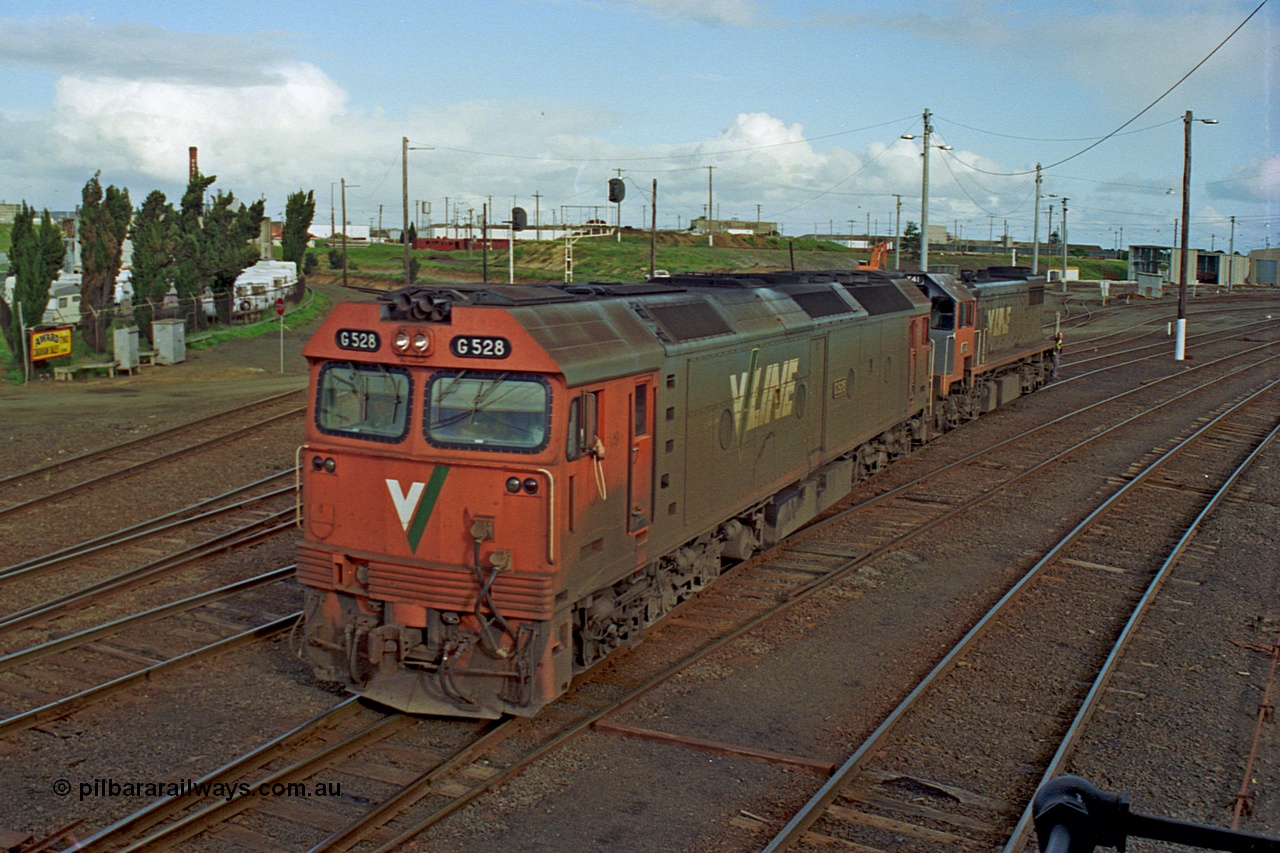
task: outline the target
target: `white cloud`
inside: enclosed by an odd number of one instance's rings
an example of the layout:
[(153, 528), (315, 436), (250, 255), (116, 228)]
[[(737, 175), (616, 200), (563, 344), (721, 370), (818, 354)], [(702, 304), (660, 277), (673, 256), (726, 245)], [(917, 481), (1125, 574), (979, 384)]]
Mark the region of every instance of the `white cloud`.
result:
[(315, 165), (309, 155), (316, 141), (326, 135), (338, 140), (340, 149), (350, 140), (339, 133), (345, 105), (345, 93), (314, 66), (297, 63), (275, 69), (272, 82), (238, 86), (70, 76), (58, 80), (51, 124), (52, 135), (66, 157), (75, 152), (87, 168), (130, 168), (161, 179), (181, 174), (191, 145), (199, 147), (212, 164), (203, 170), (214, 175), (223, 170), (243, 176), (263, 171), (280, 180), (297, 180), (310, 175)]
[(642, 9), (661, 18), (675, 20), (689, 20), (703, 24), (742, 27), (751, 26), (759, 22), (761, 17), (755, 0), (608, 0), (608, 1)]
[(699, 153), (714, 156), (722, 152), (729, 154), (740, 153), (748, 160), (759, 162), (766, 161), (778, 167), (786, 168), (811, 166), (815, 159), (815, 152), (805, 139), (803, 126), (797, 123), (787, 126), (783, 121), (765, 113), (740, 113), (729, 126), (714, 138), (698, 145)]
[(219, 85), (241, 85), (261, 83), (272, 75), (271, 65), (282, 60), (281, 35), (266, 33), (230, 36), (180, 32), (140, 23), (125, 22), (101, 24), (84, 17), (71, 16), (53, 19), (0, 19), (0, 32), (4, 32), (4, 47), (0, 54), (0, 65), (93, 77), (183, 81)]

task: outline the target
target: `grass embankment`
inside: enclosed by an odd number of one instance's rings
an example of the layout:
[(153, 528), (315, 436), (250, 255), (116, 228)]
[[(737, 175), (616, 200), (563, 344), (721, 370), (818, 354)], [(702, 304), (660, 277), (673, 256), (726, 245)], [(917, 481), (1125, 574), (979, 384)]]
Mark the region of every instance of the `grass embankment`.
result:
[[(254, 323), (226, 326), (214, 326), (205, 332), (193, 336), (186, 346), (195, 350), (207, 350), (227, 341), (254, 338), (264, 334), (277, 332), (279, 328), (279, 318), (269, 310), (264, 318)], [(331, 304), (329, 297), (312, 289), (308, 289), (302, 303), (284, 316), (286, 328), (302, 326), (327, 313)]]
[[(659, 234), (654, 251), (654, 267), (672, 272), (755, 272), (791, 269), (793, 262), (796, 269), (850, 269), (869, 258), (869, 252), (824, 241), (720, 235), (710, 247), (705, 236), (665, 232)], [(579, 239), (572, 248), (574, 281), (637, 281), (649, 274), (650, 238), (646, 233), (624, 233), (620, 242), (612, 235)], [(391, 244), (348, 247), (348, 283), (363, 286), (395, 288), (403, 281), (403, 246)], [(420, 284), (442, 284), (485, 280), (485, 258), (479, 249), (468, 251), (413, 250), (410, 255), (421, 264), (416, 281)], [(514, 267), (516, 282), (564, 281), (566, 247), (563, 239), (539, 241), (521, 241), (516, 246)], [(969, 269), (1011, 265), (1010, 254), (955, 254), (932, 252), (932, 265), (950, 264)], [(1126, 273), (1126, 262), (1071, 257), (1070, 266), (1079, 268), (1081, 279), (1122, 279)], [(506, 250), (488, 252), (487, 279), (491, 282), (507, 282), (510, 261)], [(321, 243), (313, 250), (320, 264), (317, 273), (329, 280), (341, 280), (341, 265), (331, 269), (328, 262), (329, 247)], [(1021, 251), (1018, 263), (1027, 264), (1031, 256)], [(914, 266), (904, 259), (905, 268)]]

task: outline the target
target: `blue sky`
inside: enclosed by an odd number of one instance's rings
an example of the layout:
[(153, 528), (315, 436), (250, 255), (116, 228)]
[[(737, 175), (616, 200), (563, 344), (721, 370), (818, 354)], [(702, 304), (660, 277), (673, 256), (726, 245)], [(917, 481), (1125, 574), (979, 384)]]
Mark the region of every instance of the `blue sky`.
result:
[(278, 216), (293, 189), (315, 189), (321, 222), (345, 178), (350, 222), (395, 225), (401, 217), (401, 137), (421, 149), (409, 153), (410, 198), (431, 203), (431, 220), (443, 220), (446, 201), (476, 211), (491, 198), (501, 220), (514, 201), (546, 221), (575, 218), (605, 201), (606, 181), (620, 169), (629, 186), (623, 223), (647, 224), (649, 189), (657, 179), (659, 227), (681, 227), (706, 210), (708, 166), (712, 166), (716, 216), (780, 221), (788, 235), (833, 229), (891, 233), (896, 193), (902, 197), (902, 222), (920, 219), (922, 112), (933, 110), (936, 143), (952, 146), (931, 156), (930, 221), (982, 241), (1007, 229), (1016, 239), (1031, 239), (1035, 163), (1047, 166), (1042, 187), (1059, 226), (1062, 196), (1068, 197), (1070, 241), (1102, 244), (1169, 243), (1181, 203), (1184, 111), (1220, 124), (1193, 126), (1192, 243), (1225, 249), (1233, 216), (1238, 251), (1280, 242), (1280, 0), (1269, 2), (1194, 74), (1116, 136), (1084, 151), (1153, 103), (1248, 18), (1262, 0), (1167, 0), (1163, 2), (1002, 2), (998, 0), (871, 0), (855, 3), (764, 0), (493, 0), (489, 2), (233, 3), (27, 3), (0, 23), (0, 200), (58, 209), (73, 207), (90, 175), (129, 189), (136, 205), (154, 188), (177, 200), (185, 183), (188, 145), (199, 146), (201, 169), (242, 199), (267, 198), (267, 212)]

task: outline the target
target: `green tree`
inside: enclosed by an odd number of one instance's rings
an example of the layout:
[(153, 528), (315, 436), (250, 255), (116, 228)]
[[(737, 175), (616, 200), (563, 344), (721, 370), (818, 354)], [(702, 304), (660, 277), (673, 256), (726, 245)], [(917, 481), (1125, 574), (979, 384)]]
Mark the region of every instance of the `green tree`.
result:
[(178, 238), (173, 257), (173, 282), (182, 310), (191, 312), (196, 328), (203, 324), (203, 312), (196, 310), (199, 296), (204, 283), (202, 279), (201, 249), (205, 191), (216, 180), (216, 176), (205, 176), (197, 173), (191, 179), (180, 203), (177, 222)]
[(303, 277), (310, 276), (318, 267), (319, 263), (315, 252), (307, 252), (300, 272)]
[(248, 267), (254, 264), (260, 255), (256, 241), (265, 207), (265, 200), (261, 199), (248, 206), (241, 205), (230, 191), (224, 194), (220, 191), (213, 200), (203, 220), (200, 242), (201, 280), (212, 290), (219, 313), (224, 322), (230, 320), (235, 279)]
[(304, 258), (309, 240), (309, 229), (314, 219), (315, 209), (314, 191), (304, 192), (300, 190), (288, 196), (282, 233), (282, 256), (285, 261), (293, 261), (297, 266), (298, 272), (305, 277), (306, 273)]
[(113, 298), (116, 279), (123, 263), (123, 247), (133, 212), (127, 189), (121, 190), (110, 184), (104, 192), (97, 173), (87, 182), (82, 192), (79, 228), (82, 267), (81, 304), (91, 311), (84, 324), (85, 340), (88, 346), (96, 352), (105, 352), (107, 348), (107, 308)]
[(174, 284), (184, 309), (191, 311), (196, 328), (204, 324), (204, 313), (199, 307), (199, 300), (206, 287), (213, 293), (219, 314), (225, 322), (229, 320), (235, 279), (259, 257), (257, 239), (265, 207), (265, 199), (245, 207), (229, 192), (219, 192), (209, 204), (205, 205), (204, 194), (217, 177), (196, 174), (189, 183), (178, 212), (178, 241), (174, 255)]
[(919, 261), (920, 253), (920, 229), (918, 224), (914, 221), (909, 220), (901, 236), (901, 252), (902, 256), (914, 261)]
[(417, 238), (416, 223), (410, 222), (408, 230), (408, 240), (411, 247)]
[(24, 201), (16, 217), (11, 234), (10, 271), (15, 277), (15, 286), (11, 306), (13, 312), (12, 325), (8, 331), (11, 350), (15, 353), (22, 353), (22, 331), (19, 318), (29, 328), (40, 324), (49, 296), (50, 287), (57, 276), (65, 257), (62, 231), (52, 220), (48, 210), (44, 210), (38, 228), (35, 224), (35, 212)]
[(131, 237), (133, 244), (132, 279), (133, 295), (133, 314), (141, 332), (149, 338), (154, 317), (154, 306), (163, 300), (174, 280), (177, 247), (180, 241), (177, 213), (162, 191), (156, 190), (149, 194), (135, 217)]

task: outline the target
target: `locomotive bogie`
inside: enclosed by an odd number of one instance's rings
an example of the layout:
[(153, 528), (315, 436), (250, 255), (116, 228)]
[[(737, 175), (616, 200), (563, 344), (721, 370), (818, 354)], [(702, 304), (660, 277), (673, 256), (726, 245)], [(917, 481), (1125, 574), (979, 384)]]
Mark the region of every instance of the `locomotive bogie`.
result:
[(314, 387), (302, 460), (303, 542), (299, 545), (298, 578), (307, 592), (302, 652), (320, 677), (410, 712), (479, 717), (533, 714), (567, 688), (573, 676), (642, 638), (647, 627), (711, 582), (727, 567), (779, 542), (839, 501), (855, 485), (938, 432), (1006, 403), (1044, 383), (1043, 346), (1030, 331), (1028, 282), (1006, 275), (984, 293), (944, 276), (915, 279), (868, 273), (799, 273), (725, 278), (681, 276), (641, 285), (482, 287), (466, 290), (406, 289), (371, 305), (339, 305), (306, 349)]

